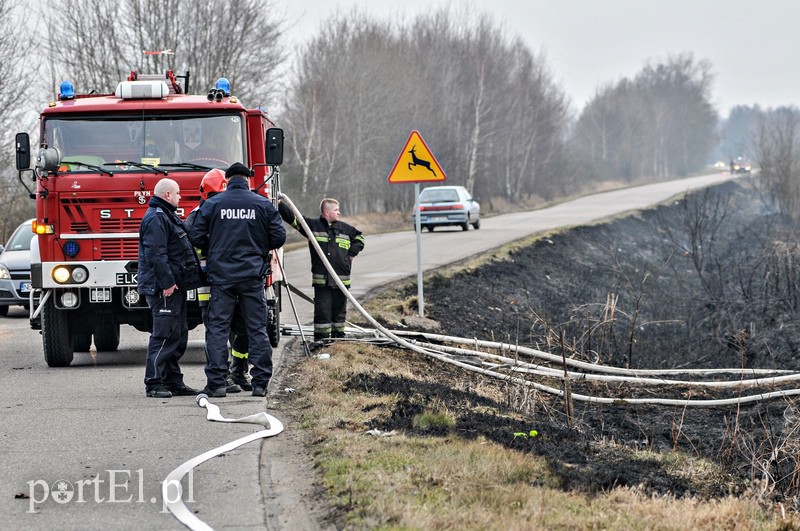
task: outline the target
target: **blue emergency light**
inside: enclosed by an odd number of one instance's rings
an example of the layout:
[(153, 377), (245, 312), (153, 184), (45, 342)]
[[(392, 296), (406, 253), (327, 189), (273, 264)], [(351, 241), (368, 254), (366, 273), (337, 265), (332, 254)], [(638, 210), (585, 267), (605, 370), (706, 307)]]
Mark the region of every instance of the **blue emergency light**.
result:
[(230, 81), (226, 78), (222, 77), (217, 80), (215, 87), (218, 90), (222, 91), (226, 97), (231, 95), (230, 88)]
[(71, 240), (64, 243), (63, 250), (66, 256), (73, 258), (79, 253), (80, 247), (79, 243), (73, 240)]
[(70, 81), (66, 80), (60, 84), (59, 95), (60, 100), (67, 100), (75, 98), (75, 93), (73, 84)]

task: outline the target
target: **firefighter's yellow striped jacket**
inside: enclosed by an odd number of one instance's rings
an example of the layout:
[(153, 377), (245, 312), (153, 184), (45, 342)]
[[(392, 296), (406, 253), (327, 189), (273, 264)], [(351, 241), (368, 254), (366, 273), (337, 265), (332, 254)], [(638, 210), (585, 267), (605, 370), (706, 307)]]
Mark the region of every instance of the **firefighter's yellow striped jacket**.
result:
[[(365, 242), (361, 231), (343, 221), (336, 221), (330, 224), (323, 217), (313, 218), (303, 216), (312, 233), (312, 237), (316, 240), (326, 255), (333, 268), (345, 286), (350, 286), (351, 258), (356, 256), (364, 248)], [(312, 286), (335, 286), (335, 282), (330, 276), (322, 261), (309, 241), (309, 249), (311, 253), (312, 271)], [(289, 207), (279, 202), (279, 210), (282, 218), (302, 234), (307, 237), (302, 227)]]

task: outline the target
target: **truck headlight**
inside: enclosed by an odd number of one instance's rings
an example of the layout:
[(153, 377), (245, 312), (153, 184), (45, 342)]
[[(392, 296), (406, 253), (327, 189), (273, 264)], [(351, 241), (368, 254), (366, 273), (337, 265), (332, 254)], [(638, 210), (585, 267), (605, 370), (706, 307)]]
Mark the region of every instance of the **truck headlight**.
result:
[(88, 277), (88, 273), (87, 270), (81, 267), (76, 267), (72, 272), (72, 277), (73, 281), (77, 283), (81, 283), (85, 282)]
[(80, 284), (85, 282), (88, 278), (89, 274), (85, 267), (79, 265), (75, 266), (59, 265), (52, 270), (52, 277), (58, 284), (65, 284), (70, 282)]
[(70, 275), (69, 269), (65, 267), (61, 266), (54, 269), (52, 273), (53, 279), (58, 283), (63, 284), (69, 281)]

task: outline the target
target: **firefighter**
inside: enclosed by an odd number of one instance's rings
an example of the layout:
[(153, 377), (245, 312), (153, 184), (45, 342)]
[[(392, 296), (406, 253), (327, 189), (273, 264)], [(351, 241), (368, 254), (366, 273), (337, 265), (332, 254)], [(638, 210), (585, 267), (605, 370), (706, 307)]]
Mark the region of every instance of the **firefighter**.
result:
[(241, 311), (241, 306), (237, 305), (235, 310), (230, 333), (231, 355), (230, 362), (229, 377), (232, 383), (236, 384), (245, 390), (252, 390), (252, 385), (251, 378), (249, 374), (249, 343), (245, 323)]
[[(363, 250), (365, 243), (362, 233), (354, 227), (340, 220), (340, 210), (338, 200), (326, 198), (320, 202), (320, 215), (317, 219), (303, 216), (312, 233), (312, 237), (318, 242), (341, 282), (349, 289), (351, 281), (350, 275), (353, 258)], [(345, 334), (346, 311), (347, 299), (346, 295), (340, 291), (334, 280), (329, 274), (322, 260), (309, 242), (312, 266), (312, 284), (314, 288), (314, 340), (318, 347), (323, 339), (330, 337), (343, 338)], [(308, 238), (291, 209), (281, 202), (279, 206), (281, 217), (294, 228)]]
[(152, 313), (152, 331), (148, 345), (145, 374), (146, 397), (168, 398), (174, 395), (196, 395), (199, 391), (186, 386), (178, 363), (188, 344), (188, 329), (186, 311), (186, 292), (201, 285), (200, 265), (184, 224), (176, 214), (180, 196), (178, 182), (164, 177), (154, 187), (152, 199), (140, 225), (140, 240), (138, 254), (138, 292), (144, 295)]
[(212, 397), (226, 396), (225, 378), (228, 372), (227, 361), (228, 355), (227, 344), (237, 300), (247, 332), (253, 396), (265, 396), (272, 373), (272, 350), (266, 330), (267, 308), (264, 286), (265, 277), (270, 265), (270, 252), (282, 246), (286, 236), (278, 211), (268, 199), (250, 191), (249, 182), (251, 171), (242, 163), (234, 163), (226, 171), (228, 186), (226, 192), (209, 199), (199, 208), (190, 231), (191, 238), (202, 247), (208, 245), (208, 279), (211, 285), (211, 296), (208, 313), (208, 330), (206, 375), (207, 381), (205, 392)]

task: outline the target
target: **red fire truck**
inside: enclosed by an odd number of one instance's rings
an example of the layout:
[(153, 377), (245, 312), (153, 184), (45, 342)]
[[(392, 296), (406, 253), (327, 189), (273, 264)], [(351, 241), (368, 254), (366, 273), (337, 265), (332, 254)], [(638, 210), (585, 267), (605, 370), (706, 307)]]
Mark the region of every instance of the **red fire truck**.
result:
[[(166, 176), (180, 183), (182, 197), (178, 214), (184, 219), (200, 201), (199, 184), (206, 171), (241, 161), (254, 170), (250, 188), (274, 201), (280, 186), (279, 169), (283, 153), (283, 131), (274, 127), (262, 108), (246, 109), (230, 91), (228, 81), (222, 77), (206, 96), (187, 95), (189, 75), (176, 76), (170, 71), (163, 75), (138, 75), (134, 72), (110, 94), (76, 94), (71, 82), (62, 82), (58, 101), (51, 101), (40, 115), (40, 144), (33, 170), (29, 134), (16, 134), (16, 160), (20, 180), (36, 203), (35, 238), (32, 253), (31, 327), (41, 330), (45, 360), (50, 367), (69, 366), (75, 351), (89, 351), (93, 339), (97, 352), (118, 350), (122, 323), (143, 331), (150, 331), (152, 322), (145, 300), (136, 291), (139, 227), (156, 182)], [(281, 252), (273, 253), (272, 270), (266, 284), (269, 313), (267, 326), (272, 345), (278, 346), (281, 272), (278, 262)], [(190, 291), (188, 317), (190, 329), (202, 322), (196, 293)]]

